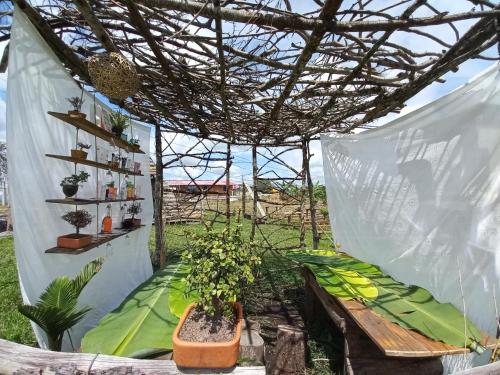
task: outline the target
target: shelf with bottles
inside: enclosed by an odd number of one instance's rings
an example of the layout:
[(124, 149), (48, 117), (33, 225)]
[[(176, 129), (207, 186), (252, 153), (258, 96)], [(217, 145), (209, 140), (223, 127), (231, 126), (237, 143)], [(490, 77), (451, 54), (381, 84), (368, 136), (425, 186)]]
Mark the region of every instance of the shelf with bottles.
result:
[[(66, 161), (89, 166), (94, 167), (99, 169), (108, 170), (122, 174), (128, 174), (134, 176), (143, 176), (143, 175), (140, 169), (140, 163), (136, 162), (132, 162), (134, 163), (133, 169), (131, 166), (128, 168), (120, 168), (121, 163), (117, 168), (114, 161), (107, 162), (106, 164), (100, 162), (68, 156), (52, 154), (45, 154), (45, 156)], [(125, 167), (126, 167), (128, 162), (126, 162)]]
[(84, 205), (104, 203), (123, 202), (139, 200), (144, 200), (144, 198), (138, 196), (138, 192), (135, 184), (127, 174), (123, 179), (119, 178), (119, 187), (115, 187), (115, 181), (112, 173), (109, 169), (106, 174), (104, 183), (98, 189), (98, 197), (92, 198), (73, 197), (77, 194), (80, 184), (85, 183), (90, 176), (87, 172), (81, 171), (65, 178), (61, 181), (60, 185), (65, 198), (56, 198), (46, 199), (46, 203), (51, 203), (77, 205)]
[(117, 147), (133, 153), (144, 154), (139, 145), (133, 141), (130, 142), (98, 126), (84, 118), (69, 114), (49, 111), (48, 114), (62, 121), (65, 123), (73, 126), (108, 142)]
[(88, 245), (73, 249), (73, 248), (60, 247), (56, 246), (45, 250), (45, 253), (53, 254), (57, 254), (76, 255), (86, 252), (95, 248), (110, 241), (128, 234), (145, 226), (146, 225), (140, 225), (129, 229), (117, 228), (111, 233), (99, 233), (91, 237), (91, 241)]

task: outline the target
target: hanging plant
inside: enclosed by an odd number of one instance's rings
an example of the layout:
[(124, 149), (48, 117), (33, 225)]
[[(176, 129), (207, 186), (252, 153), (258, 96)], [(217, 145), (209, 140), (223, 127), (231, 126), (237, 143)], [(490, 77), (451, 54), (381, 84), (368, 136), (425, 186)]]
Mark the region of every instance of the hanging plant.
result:
[(135, 66), (119, 53), (112, 52), (108, 54), (102, 54), (93, 56), (88, 59), (88, 70), (92, 83), (97, 90), (112, 99), (121, 101), (134, 94), (138, 91), (140, 84), (139, 78)]

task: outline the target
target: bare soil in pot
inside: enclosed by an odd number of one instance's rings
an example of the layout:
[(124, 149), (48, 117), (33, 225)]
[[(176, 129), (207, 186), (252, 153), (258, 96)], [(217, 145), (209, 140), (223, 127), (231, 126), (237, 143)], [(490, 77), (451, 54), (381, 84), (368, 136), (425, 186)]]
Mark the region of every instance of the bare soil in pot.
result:
[(179, 336), (182, 340), (190, 342), (227, 342), (233, 340), (235, 336), (237, 320), (235, 314), (231, 319), (224, 316), (209, 317), (202, 309), (195, 309), (197, 308), (191, 310), (184, 323), (180, 331)]

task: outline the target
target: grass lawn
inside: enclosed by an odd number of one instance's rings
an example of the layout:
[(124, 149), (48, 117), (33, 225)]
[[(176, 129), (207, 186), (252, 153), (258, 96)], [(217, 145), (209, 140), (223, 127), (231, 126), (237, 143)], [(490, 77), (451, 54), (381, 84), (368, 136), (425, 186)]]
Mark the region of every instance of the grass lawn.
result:
[(34, 345), (36, 342), (29, 320), (22, 315), (17, 310), (17, 305), (22, 302), (19, 285), (13, 245), (13, 236), (8, 236), (0, 238), (0, 338), (28, 345)]
[[(274, 225), (261, 225), (256, 234), (256, 240), (260, 243), (263, 259), (262, 265), (258, 272), (255, 284), (246, 291), (243, 300), (246, 314), (261, 324), (263, 337), (272, 349), (272, 344), (275, 337), (277, 324), (289, 324), (283, 316), (291, 312), (297, 312), (299, 323), (304, 325), (308, 333), (308, 374), (329, 374), (340, 373), (341, 364), (338, 360), (343, 345), (318, 322), (302, 322), (304, 297), (303, 290), (303, 280), (298, 268), (277, 252), (268, 249), (270, 244), (279, 247), (298, 245), (299, 232), (297, 228)], [(29, 321), (16, 311), (21, 300), (14, 255), (12, 237), (0, 238), (0, 338), (34, 346), (35, 341)], [(166, 227), (167, 257), (182, 250), (187, 245), (188, 233), (200, 233), (206, 229), (202, 224), (173, 224)], [(319, 246), (324, 249), (333, 247), (328, 235), (323, 235)], [(242, 222), (244, 235), (249, 236), (251, 225), (249, 219)], [(306, 236), (306, 246), (311, 247), (313, 242), (309, 229)], [(151, 252), (154, 248), (154, 232), (149, 243)], [(222, 227), (224, 222), (215, 222), (215, 227)]]

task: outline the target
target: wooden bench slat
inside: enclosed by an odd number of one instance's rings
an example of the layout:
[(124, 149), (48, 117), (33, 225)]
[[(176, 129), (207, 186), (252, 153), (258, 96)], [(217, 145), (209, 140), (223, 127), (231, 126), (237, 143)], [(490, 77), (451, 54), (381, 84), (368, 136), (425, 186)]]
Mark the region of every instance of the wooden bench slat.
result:
[[(458, 354), (469, 352), (469, 349), (446, 344), (442, 342), (433, 340), (415, 331), (406, 329), (386, 319), (356, 300), (341, 300), (331, 295), (319, 286), (314, 276), (310, 270), (305, 269), (304, 274), (306, 281), (327, 311), (334, 304), (340, 307), (370, 338), (375, 344), (386, 356), (397, 357), (437, 357), (445, 355)], [(483, 332), (482, 337), (481, 344), (487, 348), (493, 348), (495, 345), (495, 340)]]

